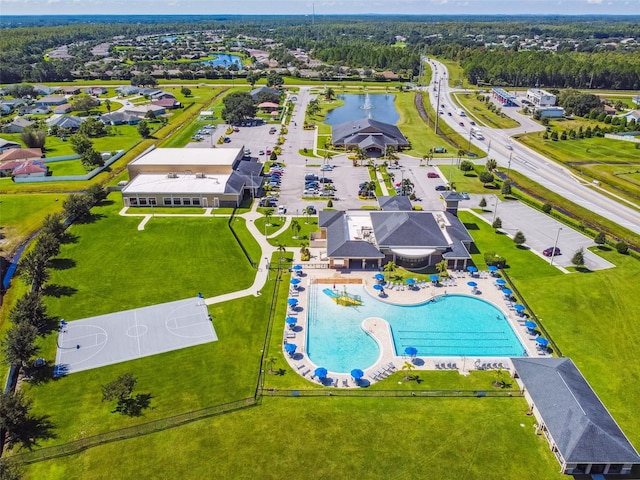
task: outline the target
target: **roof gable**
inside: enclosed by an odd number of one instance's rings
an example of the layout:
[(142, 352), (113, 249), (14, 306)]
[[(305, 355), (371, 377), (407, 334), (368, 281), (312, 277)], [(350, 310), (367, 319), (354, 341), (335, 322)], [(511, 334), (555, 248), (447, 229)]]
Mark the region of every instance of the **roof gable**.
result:
[(381, 247), (447, 247), (449, 243), (442, 233), (435, 219), (431, 213), (415, 212), (371, 212), (371, 217), (377, 243)]

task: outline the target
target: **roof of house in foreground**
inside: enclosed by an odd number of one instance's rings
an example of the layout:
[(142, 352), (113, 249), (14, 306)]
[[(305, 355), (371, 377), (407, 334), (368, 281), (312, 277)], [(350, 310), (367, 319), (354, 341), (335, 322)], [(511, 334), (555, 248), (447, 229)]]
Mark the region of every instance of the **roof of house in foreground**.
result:
[(620, 428), (576, 366), (569, 358), (513, 358), (512, 361), (517, 372), (524, 384), (565, 461), (569, 463), (640, 463), (640, 457)]

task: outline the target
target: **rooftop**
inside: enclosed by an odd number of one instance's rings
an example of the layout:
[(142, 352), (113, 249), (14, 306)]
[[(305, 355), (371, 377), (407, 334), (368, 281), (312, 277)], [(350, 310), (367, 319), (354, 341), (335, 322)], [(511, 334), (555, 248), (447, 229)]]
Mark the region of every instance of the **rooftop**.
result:
[(175, 178), (169, 176), (165, 174), (141, 174), (134, 178), (128, 185), (123, 188), (122, 192), (128, 194), (197, 194), (210, 193), (221, 194), (225, 192), (225, 188), (230, 175), (209, 175), (199, 178), (195, 175), (178, 174)]
[(232, 166), (238, 157), (238, 155), (242, 155), (243, 151), (241, 146), (236, 148), (220, 148), (194, 149), (172, 148), (159, 148), (151, 151), (145, 155), (131, 162), (131, 165), (177, 165), (175, 164), (198, 166), (211, 165)]

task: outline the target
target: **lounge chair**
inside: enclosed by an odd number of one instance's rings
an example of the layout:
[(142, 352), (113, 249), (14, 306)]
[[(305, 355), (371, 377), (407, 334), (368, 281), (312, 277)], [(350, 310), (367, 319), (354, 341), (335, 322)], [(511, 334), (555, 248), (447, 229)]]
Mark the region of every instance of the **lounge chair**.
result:
[(386, 368), (392, 371), (396, 371), (397, 369), (397, 367), (392, 363), (394, 362), (389, 362), (386, 366)]
[(394, 286), (395, 286), (393, 282), (388, 282), (388, 286), (386, 287), (384, 287), (388, 290), (393, 290)]
[(296, 333), (290, 330), (286, 332), (286, 338), (296, 338)]
[(446, 368), (449, 369), (453, 368), (452, 367), (452, 365), (450, 362), (446, 364)]
[(349, 385), (348, 378), (343, 378), (342, 381), (342, 386), (345, 387), (349, 387)]
[(370, 379), (374, 381), (378, 381), (379, 379), (377, 375), (374, 374), (376, 373), (372, 373), (368, 375)]
[(436, 369), (441, 369), (441, 363), (438, 361), (436, 361), (435, 364)]
[(456, 362), (452, 362), (451, 365), (451, 369), (457, 369), (457, 365)]
[(332, 385), (333, 387), (337, 387), (338, 385), (338, 381), (339, 379), (337, 377), (333, 380)]
[(298, 364), (297, 366), (296, 364), (296, 369), (300, 371), (301, 370), (307, 367), (306, 366), (305, 364)]
[(310, 369), (306, 369), (305, 371), (301, 373), (302, 375), (306, 377), (311, 371)]

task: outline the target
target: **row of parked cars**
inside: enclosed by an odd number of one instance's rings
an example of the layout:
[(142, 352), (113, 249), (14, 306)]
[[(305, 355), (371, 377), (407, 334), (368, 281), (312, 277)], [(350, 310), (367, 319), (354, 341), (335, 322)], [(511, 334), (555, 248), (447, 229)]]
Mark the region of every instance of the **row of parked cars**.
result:
[[(319, 176), (313, 173), (309, 173), (305, 175), (303, 195), (305, 197), (314, 197), (318, 196), (328, 198), (333, 198), (335, 195), (335, 188), (333, 184), (333, 180), (325, 175)], [(322, 173), (333, 170), (330, 165), (324, 165), (321, 168)]]
[[(281, 164), (275, 163), (270, 166), (269, 171), (264, 175), (265, 179), (265, 183), (264, 185), (269, 187), (269, 191), (279, 191), (281, 185), (282, 177), (284, 173), (284, 166)], [(277, 197), (274, 195), (266, 195), (260, 199), (259, 207), (277, 207)]]

